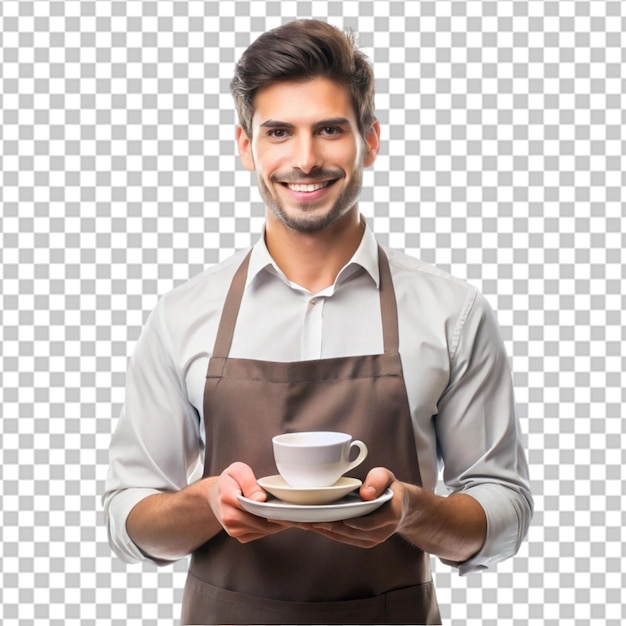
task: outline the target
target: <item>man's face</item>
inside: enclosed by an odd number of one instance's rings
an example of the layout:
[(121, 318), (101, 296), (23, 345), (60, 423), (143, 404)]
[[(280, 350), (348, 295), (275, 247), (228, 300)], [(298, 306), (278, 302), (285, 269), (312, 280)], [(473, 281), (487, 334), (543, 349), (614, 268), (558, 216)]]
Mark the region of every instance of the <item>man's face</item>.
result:
[(255, 96), (251, 139), (239, 127), (237, 136), (240, 155), (246, 168), (257, 173), (260, 192), (268, 210), (268, 219), (277, 218), (288, 227), (299, 232), (313, 232), (325, 228), (345, 215), (356, 205), (362, 185), (362, 169), (371, 165), (377, 156), (379, 145), (379, 127), (377, 122), (365, 139), (359, 134), (357, 120), (348, 89), (328, 79), (318, 78), (301, 82), (280, 82), (261, 89)]

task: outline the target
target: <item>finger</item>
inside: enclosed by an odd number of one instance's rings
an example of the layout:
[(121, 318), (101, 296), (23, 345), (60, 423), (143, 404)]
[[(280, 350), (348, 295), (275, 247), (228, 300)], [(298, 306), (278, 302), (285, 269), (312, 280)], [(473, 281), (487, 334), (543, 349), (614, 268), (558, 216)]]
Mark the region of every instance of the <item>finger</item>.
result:
[(258, 484), (253, 471), (248, 465), (237, 461), (227, 468), (226, 474), (236, 482), (242, 495), (247, 498), (252, 500), (261, 502), (266, 500), (267, 496), (265, 492)]
[(365, 534), (355, 533), (353, 529), (349, 532), (343, 532), (332, 525), (311, 525), (310, 530), (333, 541), (361, 548), (371, 548), (380, 543), (381, 539), (373, 534)]
[(385, 512), (376, 512), (362, 517), (350, 519), (345, 521), (344, 524), (353, 531), (368, 532), (387, 532), (388, 529), (393, 529), (394, 525)]
[(284, 528), (265, 519), (247, 512), (233, 509), (231, 514), (224, 519), (224, 528), (228, 535), (236, 539), (243, 544), (284, 530)]
[(377, 467), (370, 470), (359, 491), (361, 497), (365, 500), (373, 500), (382, 495), (385, 491), (395, 480), (394, 474), (388, 469), (381, 467)]

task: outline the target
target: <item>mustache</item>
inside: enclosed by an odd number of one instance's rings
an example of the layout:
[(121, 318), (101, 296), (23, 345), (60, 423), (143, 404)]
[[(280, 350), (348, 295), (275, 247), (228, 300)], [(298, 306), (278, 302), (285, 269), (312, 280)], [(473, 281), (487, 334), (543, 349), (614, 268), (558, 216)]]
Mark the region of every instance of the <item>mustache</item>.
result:
[(300, 170), (293, 170), (284, 173), (278, 172), (270, 176), (270, 181), (278, 183), (298, 183), (304, 181), (309, 182), (335, 180), (344, 177), (344, 171), (340, 169), (318, 169), (312, 171), (309, 173), (305, 173)]

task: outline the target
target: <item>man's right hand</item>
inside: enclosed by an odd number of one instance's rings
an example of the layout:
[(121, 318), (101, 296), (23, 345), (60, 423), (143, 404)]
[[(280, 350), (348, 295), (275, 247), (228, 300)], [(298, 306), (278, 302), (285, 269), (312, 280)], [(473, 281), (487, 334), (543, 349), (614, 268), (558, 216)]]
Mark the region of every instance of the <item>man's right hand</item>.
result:
[(273, 523), (244, 511), (236, 496), (241, 494), (248, 498), (260, 501), (266, 500), (266, 494), (259, 486), (250, 467), (242, 463), (233, 463), (220, 475), (202, 479), (177, 492), (166, 492), (150, 495), (134, 506), (127, 519), (128, 535), (143, 552), (156, 560), (173, 561), (183, 558), (208, 541), (223, 529), (232, 537), (243, 543), (249, 542), (284, 530), (286, 526)]
[(258, 484), (251, 468), (242, 462), (235, 462), (223, 471), (218, 477), (214, 478), (209, 493), (209, 502), (216, 519), (228, 534), (243, 544), (285, 530), (285, 526), (269, 522), (265, 519), (251, 514), (243, 510), (237, 496), (242, 495), (246, 498), (260, 502), (266, 501), (267, 495)]

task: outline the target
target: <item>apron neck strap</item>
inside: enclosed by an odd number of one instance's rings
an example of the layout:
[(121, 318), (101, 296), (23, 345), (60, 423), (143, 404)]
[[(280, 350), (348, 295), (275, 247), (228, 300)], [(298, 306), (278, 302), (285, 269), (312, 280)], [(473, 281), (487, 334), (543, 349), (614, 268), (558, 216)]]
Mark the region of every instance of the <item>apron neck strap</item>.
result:
[[(235, 327), (246, 282), (250, 258), (252, 250), (250, 250), (234, 275), (231, 285), (226, 298), (219, 325), (213, 353), (213, 357), (227, 358), (229, 354)], [(382, 247), (378, 244), (379, 278), (379, 289), (384, 348), (384, 353), (398, 353), (399, 340), (397, 306), (388, 259)]]
[(252, 250), (250, 250), (236, 272), (231, 283), (225, 302), (220, 321), (217, 334), (213, 353), (213, 357), (227, 358), (229, 354), (235, 327), (246, 282), (248, 268)]
[(378, 248), (379, 272), (379, 283), (381, 315), (384, 346), (384, 351), (386, 354), (399, 352), (399, 338), (397, 304), (388, 259), (386, 254), (379, 243)]

